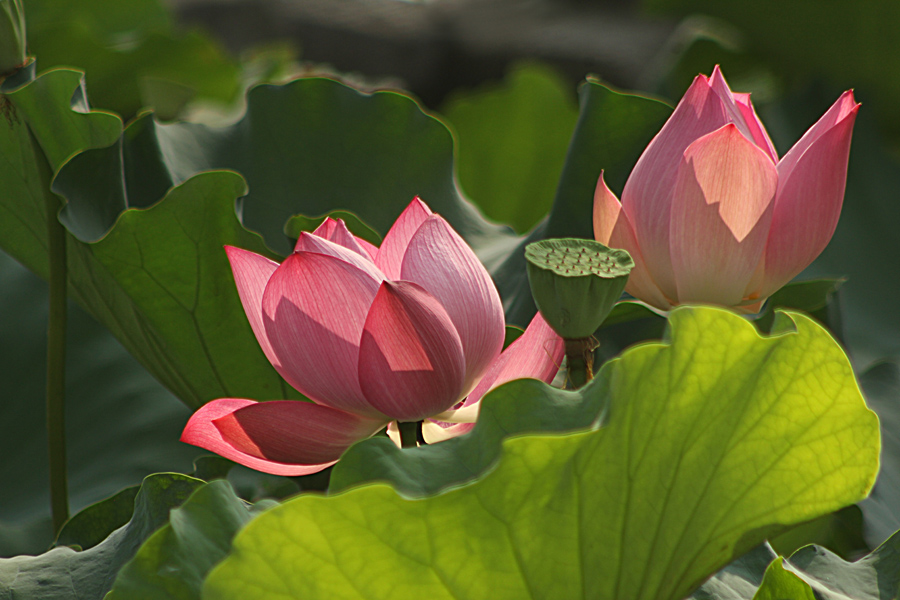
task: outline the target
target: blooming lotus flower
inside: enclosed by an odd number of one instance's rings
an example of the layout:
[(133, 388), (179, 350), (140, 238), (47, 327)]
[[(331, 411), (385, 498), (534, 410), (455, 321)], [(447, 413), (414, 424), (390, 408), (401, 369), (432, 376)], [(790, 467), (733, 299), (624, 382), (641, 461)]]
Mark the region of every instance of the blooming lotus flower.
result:
[(594, 200), (594, 232), (597, 240), (606, 245), (628, 250), (636, 264), (625, 291), (663, 311), (685, 302), (704, 302), (738, 307), (754, 313), (766, 298), (797, 275), (818, 256), (830, 240), (838, 221), (844, 193), (851, 135), (858, 107), (851, 91), (846, 91), (780, 160), (763, 125), (755, 113), (748, 94), (732, 93), (717, 66), (710, 77), (698, 75), (660, 132), (645, 149), (624, 187), (621, 204), (600, 176)]
[(293, 252), (280, 265), (252, 252), (226, 246), (239, 295), (253, 332), (268, 359), (287, 382), (314, 402), (282, 400), (264, 402), (235, 398), (216, 399), (200, 408), (188, 421), (181, 440), (202, 447), (252, 468), (277, 475), (302, 475), (317, 472), (335, 463), (348, 447), (396, 421), (417, 421), (433, 417), (422, 426), (426, 441), (434, 442), (471, 430), (481, 397), (490, 389), (515, 378), (531, 377), (548, 381), (555, 375), (563, 353), (562, 341), (537, 314), (524, 334), (501, 353), (505, 335), (504, 315), (495, 285), (473, 252), (446, 221), (416, 198), (395, 222), (379, 248), (351, 234), (342, 221), (327, 219), (314, 233), (302, 233)]

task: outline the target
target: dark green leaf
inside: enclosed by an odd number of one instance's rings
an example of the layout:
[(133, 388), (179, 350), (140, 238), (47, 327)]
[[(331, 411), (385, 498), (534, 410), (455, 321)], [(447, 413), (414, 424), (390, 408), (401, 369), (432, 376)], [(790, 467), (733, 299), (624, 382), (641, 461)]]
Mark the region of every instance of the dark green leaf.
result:
[(65, 523), (54, 544), (58, 546), (68, 546), (78, 550), (84, 550), (94, 547), (108, 537), (114, 530), (127, 524), (133, 515), (135, 499), (140, 489), (140, 485), (135, 485), (124, 489), (110, 497), (85, 508), (73, 516)]
[[(216, 481), (199, 488), (182, 505), (171, 512), (168, 523), (147, 539), (134, 556), (120, 571), (106, 600), (159, 599), (199, 600), (202, 583), (208, 571), (228, 554), (233, 536), (261, 509), (254, 510), (236, 496), (228, 482)], [(265, 507), (275, 506), (275, 502), (266, 502)]]
[(592, 214), (594, 192), (602, 169), (609, 188), (620, 194), (627, 178), (640, 155), (671, 113), (671, 108), (658, 100), (616, 91), (593, 79), (589, 79), (580, 89), (580, 114), (570, 146), (544, 237), (576, 237), (593, 239)]
[[(115, 334), (130, 344), (130, 349), (180, 398), (194, 407), (216, 397), (247, 397), (259, 399), (300, 398), (278, 375), (263, 354), (252, 333), (239, 300), (223, 246), (229, 244), (267, 254), (259, 238), (241, 227), (234, 213), (234, 201), (246, 191), (243, 179), (233, 172), (211, 172), (194, 177), (171, 191), (163, 202), (149, 209), (123, 213), (114, 229), (103, 240), (91, 245), (76, 243), (82, 265), (73, 266), (73, 279), (84, 278), (86, 270), (102, 268), (108, 279), (87, 281), (97, 295), (86, 302), (97, 312), (112, 309), (106, 322)], [(121, 293), (125, 307), (106, 306), (107, 297)], [(120, 321), (117, 312), (123, 310), (134, 313), (136, 322)]]
[(878, 479), (870, 497), (860, 504), (865, 520), (866, 541), (873, 547), (881, 543), (900, 528), (900, 361), (896, 360), (877, 363), (860, 376), (860, 382), (869, 405), (879, 416), (882, 439), (881, 468)]
[(504, 349), (507, 347), (522, 335), (525, 331), (521, 328), (513, 325), (507, 325), (505, 330)]
[(825, 548), (813, 545), (799, 549), (785, 562), (766, 543), (730, 564), (708, 580), (691, 596), (691, 600), (746, 600), (775, 597), (779, 600), (806, 600), (814, 597), (819, 600), (895, 600), (900, 592), (900, 531), (874, 551), (854, 562), (848, 562)]
[(816, 600), (811, 588), (798, 576), (785, 568), (782, 560), (776, 559), (767, 568), (761, 585), (752, 600)]
[(441, 109), (456, 133), (458, 144), (458, 172), (462, 187), (490, 219), (511, 225), (516, 231), (526, 232), (546, 215), (550, 208), (564, 162), (567, 148), (578, 114), (572, 92), (562, 78), (550, 68), (536, 63), (520, 63), (513, 66), (502, 84), (452, 94)]
[(118, 571), (135, 553), (140, 545), (156, 530), (167, 522), (170, 509), (181, 505), (203, 482), (184, 475), (170, 474), (156, 474), (145, 479), (135, 499), (133, 515), (128, 524), (114, 531), (101, 543), (87, 550), (77, 551), (67, 547), (58, 547), (38, 556), (24, 556), (0, 559), (0, 596), (12, 598), (38, 598), (42, 600), (101, 599), (111, 587)]
[(702, 584), (689, 598), (689, 600), (749, 600), (753, 597), (761, 583), (767, 568), (778, 556), (768, 543), (764, 543), (745, 554), (719, 571)]

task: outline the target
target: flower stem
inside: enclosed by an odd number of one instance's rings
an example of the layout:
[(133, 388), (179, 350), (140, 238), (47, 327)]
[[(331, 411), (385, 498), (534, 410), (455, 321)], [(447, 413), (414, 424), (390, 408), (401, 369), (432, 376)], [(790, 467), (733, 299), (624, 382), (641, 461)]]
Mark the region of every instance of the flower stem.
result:
[(568, 378), (574, 390), (585, 385), (593, 379), (593, 352), (596, 348), (598, 344), (594, 337), (587, 338), (565, 339), (565, 350), (568, 368)]
[(402, 448), (416, 448), (418, 439), (418, 422), (398, 422), (397, 424), (400, 435)]
[(67, 467), (65, 433), (65, 369), (67, 313), (67, 265), (65, 229), (58, 219), (59, 201), (51, 192), (45, 191), (49, 265), (49, 305), (46, 388), (46, 402), (52, 520), (55, 533), (59, 531), (68, 518)]

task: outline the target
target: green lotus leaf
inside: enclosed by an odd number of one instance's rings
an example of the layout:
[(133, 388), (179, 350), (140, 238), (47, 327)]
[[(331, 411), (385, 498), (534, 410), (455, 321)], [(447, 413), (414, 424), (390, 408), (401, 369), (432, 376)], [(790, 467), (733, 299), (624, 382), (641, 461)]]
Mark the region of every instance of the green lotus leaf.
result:
[[(235, 538), (232, 554), (212, 571), (204, 587), (204, 598), (379, 598), (412, 594), (432, 598), (563, 598), (574, 597), (673, 600), (685, 597), (708, 576), (784, 528), (820, 516), (863, 498), (872, 486), (878, 465), (878, 426), (876, 416), (866, 408), (846, 356), (823, 328), (799, 313), (783, 313), (777, 335), (762, 338), (751, 323), (722, 309), (685, 307), (671, 312), (668, 341), (637, 346), (603, 367), (597, 378), (580, 393), (608, 398), (608, 419), (601, 429), (565, 435), (526, 435), (505, 440), (501, 460), (480, 480), (433, 497), (407, 500), (388, 484), (372, 484), (329, 497), (300, 496), (255, 519)], [(478, 464), (478, 455), (458, 453), (457, 462)], [(397, 464), (418, 453), (411, 449), (392, 459)], [(484, 426), (469, 435), (482, 438)], [(597, 411), (586, 401), (586, 412)]]
[(490, 219), (511, 225), (518, 232), (528, 231), (542, 219), (550, 209), (566, 156), (566, 150), (578, 116), (574, 93), (567, 84), (552, 68), (536, 63), (520, 63), (513, 66), (502, 83), (453, 93), (440, 109), (456, 134), (458, 146), (457, 167), (461, 185)]
[(76, 244), (78, 265), (86, 271), (101, 270), (106, 279), (94, 278), (89, 301), (109, 302), (107, 294), (118, 294), (134, 321), (116, 320), (118, 306), (111, 305), (110, 329), (131, 345), (129, 349), (180, 398), (194, 407), (216, 397), (248, 397), (258, 399), (302, 398), (279, 377), (258, 346), (240, 303), (223, 246), (228, 244), (268, 254), (258, 236), (243, 229), (234, 212), (234, 201), (245, 193), (244, 179), (231, 171), (202, 173), (173, 189), (164, 201), (148, 209), (126, 211), (108, 236), (94, 244)]
[[(47, 265), (46, 214), (44, 195), (48, 193), (51, 174), (72, 156), (88, 148), (108, 146), (116, 141), (122, 133), (121, 119), (111, 114), (87, 110), (82, 74), (73, 70), (58, 69), (47, 73), (13, 90), (4, 89), (0, 96), (0, 158), (0, 178), (4, 186), (0, 199), (0, 247), (41, 276), (47, 278)], [(91, 211), (104, 211), (107, 195)]]
[(889, 538), (895, 530), (900, 529), (900, 360), (896, 359), (877, 363), (859, 377), (869, 405), (879, 416), (882, 440), (881, 469), (878, 480), (870, 496), (860, 504), (865, 520), (865, 539), (873, 548)]
[(101, 599), (111, 587), (118, 571), (134, 555), (141, 543), (168, 521), (170, 509), (181, 505), (203, 482), (185, 475), (171, 474), (155, 474), (145, 479), (135, 499), (133, 515), (127, 524), (111, 533), (104, 541), (89, 549), (80, 551), (67, 547), (58, 547), (37, 556), (22, 556), (0, 559), (0, 596), (12, 598), (39, 598), (43, 600), (69, 600), (73, 598)]
[(215, 481), (198, 488), (184, 504), (171, 512), (167, 524), (147, 539), (134, 556), (120, 571), (110, 592), (104, 600), (130, 600), (138, 597), (144, 600), (199, 599), (202, 582), (209, 570), (227, 554), (233, 537), (256, 513), (277, 504), (272, 501), (265, 501), (251, 507), (235, 495), (231, 485), (224, 481)]
[(763, 544), (730, 564), (708, 580), (691, 596), (691, 600), (746, 600), (775, 597), (781, 600), (805, 600), (813, 597), (822, 600), (894, 600), (900, 592), (900, 532), (897, 532), (875, 550), (854, 562), (846, 561), (821, 546), (810, 545), (796, 551), (786, 560), (780, 559), (768, 544)]
[(817, 600), (812, 590), (802, 579), (784, 567), (781, 560), (776, 559), (767, 568), (761, 585), (752, 600)]

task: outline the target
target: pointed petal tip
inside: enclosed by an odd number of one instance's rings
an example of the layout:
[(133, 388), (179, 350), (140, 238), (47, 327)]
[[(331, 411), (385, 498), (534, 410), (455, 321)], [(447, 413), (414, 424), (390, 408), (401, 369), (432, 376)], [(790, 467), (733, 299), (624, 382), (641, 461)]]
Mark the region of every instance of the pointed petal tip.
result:
[(417, 193), (414, 197), (408, 206), (407, 209), (414, 207), (423, 211), (428, 214), (433, 214), (433, 212), (427, 204), (421, 198)]

